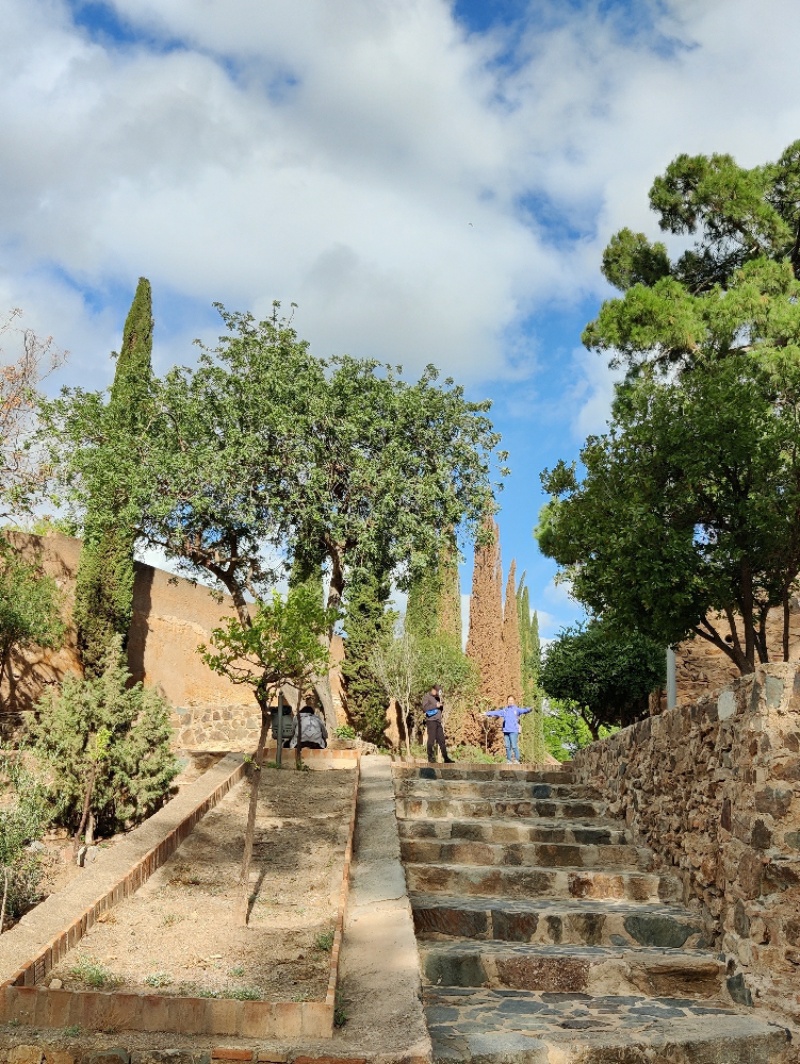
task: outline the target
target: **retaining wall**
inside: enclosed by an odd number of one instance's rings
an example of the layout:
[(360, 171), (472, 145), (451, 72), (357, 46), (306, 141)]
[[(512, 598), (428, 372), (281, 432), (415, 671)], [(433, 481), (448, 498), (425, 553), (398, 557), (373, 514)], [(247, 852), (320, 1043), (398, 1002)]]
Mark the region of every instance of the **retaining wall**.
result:
[(608, 801), (611, 813), (623, 816), (641, 841), (653, 849), (664, 865), (673, 865), (683, 877), (686, 901), (701, 906), (710, 939), (731, 958), (732, 990), (743, 1001), (773, 1007), (796, 1022), (800, 1017), (800, 686), (797, 662), (760, 667), (755, 674), (738, 680), (718, 694), (645, 720), (577, 753), (573, 763), (578, 780), (595, 786)]

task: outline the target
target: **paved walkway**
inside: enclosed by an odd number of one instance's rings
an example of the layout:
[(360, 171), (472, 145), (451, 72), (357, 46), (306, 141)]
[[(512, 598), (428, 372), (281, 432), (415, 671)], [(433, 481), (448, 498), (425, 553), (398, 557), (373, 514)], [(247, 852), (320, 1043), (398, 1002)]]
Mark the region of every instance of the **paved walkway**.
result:
[(677, 877), (655, 870), (652, 852), (632, 844), (624, 824), (610, 819), (598, 794), (576, 784), (567, 770), (540, 773), (496, 766), (395, 767), (395, 784), (402, 850), (418, 938), (426, 1014), (436, 1061), (446, 1064), (773, 1064), (784, 1059), (786, 1030), (759, 1019), (745, 1006), (746, 991), (740, 978), (728, 972), (724, 958), (709, 951), (697, 914), (681, 906), (682, 889)]

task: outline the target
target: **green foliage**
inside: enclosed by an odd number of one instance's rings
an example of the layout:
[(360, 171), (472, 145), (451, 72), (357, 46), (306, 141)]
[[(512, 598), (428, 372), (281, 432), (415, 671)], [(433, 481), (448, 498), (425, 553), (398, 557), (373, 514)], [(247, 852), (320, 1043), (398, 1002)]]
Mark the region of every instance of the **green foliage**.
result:
[(28, 848), (40, 839), (50, 819), (51, 814), (43, 789), (25, 765), (22, 751), (14, 755), (0, 758), (0, 781), (5, 792), (3, 804), (0, 808), (0, 896), (7, 885), (6, 909), (4, 923), (16, 920), (41, 899), (42, 855)]
[(372, 669), (370, 661), (373, 651), (390, 637), (397, 616), (387, 608), (390, 590), (388, 579), (363, 569), (354, 573), (346, 592), (344, 625), (347, 637), (342, 672), (346, 684), (348, 716), (357, 731), (365, 740), (377, 743), (383, 742), (387, 719), (387, 698), (382, 686)]
[(100, 676), (89, 680), (67, 675), (60, 693), (53, 692), (39, 703), (35, 720), (29, 724), (33, 750), (45, 767), (46, 793), (58, 821), (74, 829), (80, 825), (89, 780), (90, 811), (101, 834), (108, 835), (142, 821), (163, 803), (178, 769), (170, 747), (171, 732), (169, 708), (162, 696), (138, 683), (129, 687), (130, 677), (122, 660), (118, 640), (107, 652), (104, 669)]
[[(578, 704), (552, 699), (545, 699), (543, 707), (543, 729), (548, 752), (559, 761), (570, 760), (576, 751), (590, 744), (594, 739)], [(616, 732), (618, 728), (601, 725), (598, 730), (597, 738), (602, 739)]]
[(771, 607), (787, 606), (800, 572), (800, 431), (798, 427), (800, 376), (800, 140), (791, 145), (776, 163), (745, 170), (728, 155), (678, 156), (654, 183), (649, 199), (663, 230), (696, 236), (696, 244), (669, 264), (662, 248), (625, 229), (613, 239), (604, 257), (604, 273), (625, 292), (623, 297), (607, 301), (583, 335), (584, 343), (628, 367), (627, 380), (618, 389), (609, 433), (589, 439), (580, 456), (587, 473), (579, 484), (574, 467), (560, 463), (542, 478), (553, 499), (541, 512), (537, 536), (542, 551), (560, 562), (577, 598), (621, 630), (634, 627), (666, 646), (694, 634), (711, 642), (746, 673), (767, 659), (766, 618)]
[(12, 654), (32, 647), (57, 648), (63, 640), (65, 627), (60, 614), (61, 598), (55, 581), (44, 574), (38, 564), (23, 561), (0, 536), (0, 684), (12, 667)]
[[(589, 440), (580, 455), (587, 471), (581, 484), (562, 466), (543, 479), (557, 499), (550, 506), (548, 537), (539, 544), (566, 569), (577, 598), (621, 630), (636, 629), (666, 647), (693, 633), (711, 642), (730, 657), (742, 672), (753, 671), (755, 660), (768, 661), (765, 630), (767, 610), (785, 602), (800, 569), (800, 361), (785, 361), (777, 371), (766, 367), (757, 353), (730, 354), (724, 361), (710, 361), (671, 383), (658, 383), (649, 375), (619, 391), (610, 433)], [(729, 618), (730, 643), (715, 626), (720, 612)], [(743, 634), (733, 627), (733, 615), (741, 617)]]
[(125, 646), (132, 616), (134, 573), (134, 545), (141, 529), (142, 469), (137, 460), (138, 443), (150, 420), (152, 317), (150, 284), (141, 277), (126, 321), (109, 404), (102, 410), (103, 438), (85, 457), (86, 489), (87, 493), (83, 545), (76, 581), (74, 615), (79, 650), (86, 675), (97, 676), (102, 671), (108, 650), (117, 636)]
[(334, 623), (336, 613), (323, 606), (315, 589), (305, 582), (290, 588), (285, 598), (273, 591), (271, 598), (259, 602), (254, 616), (246, 626), (236, 617), (230, 618), (211, 634), (211, 648), (204, 646), (199, 649), (203, 659), (213, 671), (224, 675), (234, 683), (247, 685), (253, 688), (262, 706), (268, 705), (276, 692), (286, 683), (293, 683), (302, 689), (314, 674), (327, 667), (329, 655), (327, 647), (320, 642), (320, 638)]
[(97, 959), (87, 956), (81, 956), (68, 973), (76, 980), (85, 985), (94, 989), (112, 989), (122, 984), (123, 980), (118, 976), (114, 974)]
[(357, 731), (350, 725), (340, 725), (335, 729), (333, 734), (336, 739), (347, 741), (348, 740), (353, 740), (357, 738)]
[(330, 953), (332, 949), (335, 935), (333, 930), (328, 930), (316, 934), (314, 941), (314, 945), (317, 950)]
[(599, 620), (594, 620), (585, 626), (566, 628), (549, 647), (542, 667), (541, 682), (548, 695), (573, 708), (583, 719), (593, 739), (598, 739), (601, 726), (626, 726), (647, 715), (649, 693), (664, 686), (666, 670), (664, 647), (633, 630), (621, 635)]

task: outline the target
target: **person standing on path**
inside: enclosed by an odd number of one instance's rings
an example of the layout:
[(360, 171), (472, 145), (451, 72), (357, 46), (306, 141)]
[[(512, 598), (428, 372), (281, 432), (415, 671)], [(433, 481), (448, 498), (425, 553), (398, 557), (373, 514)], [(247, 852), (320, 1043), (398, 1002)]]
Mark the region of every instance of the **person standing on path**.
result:
[(436, 763), (436, 745), (438, 745), (442, 753), (444, 763), (453, 763), (452, 759), (448, 756), (442, 720), (443, 716), (443, 704), (441, 694), (441, 688), (435, 684), (422, 698), (422, 708), (427, 730), (427, 758), (429, 763)]
[(520, 758), (518, 741), (520, 730), (520, 716), (532, 712), (530, 707), (518, 707), (513, 697), (509, 696), (505, 707), (485, 712), (484, 716), (501, 718), (503, 722), (503, 734), (506, 751), (506, 759), (508, 763), (520, 763)]

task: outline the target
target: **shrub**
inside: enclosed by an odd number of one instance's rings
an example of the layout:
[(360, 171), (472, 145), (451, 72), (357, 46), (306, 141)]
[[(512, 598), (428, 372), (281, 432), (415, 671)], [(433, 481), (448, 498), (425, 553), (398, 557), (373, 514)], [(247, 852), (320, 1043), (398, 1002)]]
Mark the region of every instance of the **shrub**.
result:
[(0, 895), (5, 897), (4, 911), (0, 932), (6, 923), (17, 920), (40, 900), (43, 871), (42, 854), (29, 848), (39, 840), (50, 818), (48, 807), (43, 790), (24, 765), (20, 757), (7, 757), (0, 760), (0, 771), (7, 788), (7, 802), (0, 811)]
[(169, 707), (163, 697), (138, 683), (129, 687), (130, 676), (122, 662), (119, 639), (106, 656), (104, 672), (91, 680), (68, 675), (61, 691), (38, 703), (36, 719), (29, 724), (34, 751), (47, 768), (46, 794), (55, 809), (55, 819), (78, 833), (95, 828), (105, 836), (144, 820), (163, 803), (179, 767), (170, 749)]

